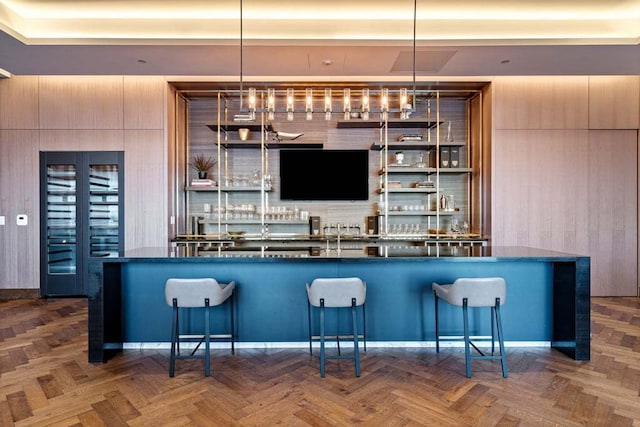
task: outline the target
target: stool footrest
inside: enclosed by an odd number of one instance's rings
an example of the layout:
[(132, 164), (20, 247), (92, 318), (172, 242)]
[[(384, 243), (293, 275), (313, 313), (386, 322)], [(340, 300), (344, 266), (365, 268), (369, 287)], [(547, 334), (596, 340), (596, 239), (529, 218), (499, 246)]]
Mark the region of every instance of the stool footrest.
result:
[[(353, 340), (354, 336), (352, 335), (325, 335), (325, 340), (346, 339), (348, 339)], [(315, 335), (310, 337), (313, 340), (319, 340), (322, 338), (318, 335)], [(358, 339), (364, 339), (364, 335), (360, 334), (361, 335), (357, 335)]]
[[(209, 335), (210, 339), (225, 339), (232, 338), (232, 334), (213, 334)], [(179, 335), (179, 339), (200, 339), (204, 340), (205, 336), (201, 334), (199, 335)]]
[(325, 356), (325, 359), (333, 359), (331, 360), (342, 359), (355, 360), (355, 355), (348, 356), (344, 355), (346, 356)]

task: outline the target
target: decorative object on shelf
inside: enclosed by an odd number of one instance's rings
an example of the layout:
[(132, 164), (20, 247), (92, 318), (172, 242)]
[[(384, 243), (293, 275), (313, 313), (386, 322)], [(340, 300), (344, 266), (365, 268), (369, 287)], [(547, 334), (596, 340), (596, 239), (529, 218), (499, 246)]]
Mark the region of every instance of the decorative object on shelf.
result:
[(239, 129), (238, 130), (238, 135), (240, 140), (245, 141), (248, 139), (249, 135), (250, 132), (248, 128), (241, 128)]
[(277, 131), (271, 133), (274, 139), (278, 141), (289, 140), (295, 140), (305, 134), (301, 133), (292, 133)]
[(403, 165), (404, 159), (404, 153), (401, 151), (399, 151), (395, 153), (396, 164), (399, 165)]
[(400, 142), (417, 141), (422, 141), (424, 135), (420, 134), (403, 134), (399, 136), (397, 140)]
[(449, 120), (447, 127), (447, 133), (445, 141), (450, 143), (455, 141), (454, 140), (452, 130), (451, 120), (450, 122)]
[(440, 165), (442, 168), (446, 168), (450, 167), (450, 151), (448, 147), (441, 147), (440, 150)]
[(197, 171), (199, 179), (207, 179), (207, 173), (215, 166), (217, 162), (211, 157), (209, 157), (203, 154), (198, 154), (193, 156), (191, 162), (192, 167)]

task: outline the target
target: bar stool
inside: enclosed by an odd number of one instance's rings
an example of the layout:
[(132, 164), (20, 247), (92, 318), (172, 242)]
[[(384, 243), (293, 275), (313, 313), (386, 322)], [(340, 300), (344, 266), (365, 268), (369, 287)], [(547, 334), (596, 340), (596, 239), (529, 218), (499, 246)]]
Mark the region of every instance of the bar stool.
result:
[[(230, 339), (232, 354), (234, 354), (234, 309), (233, 298), (235, 286), (234, 280), (228, 284), (221, 284), (212, 278), (181, 279), (171, 278), (166, 281), (165, 288), (165, 296), (167, 304), (173, 307), (169, 377), (175, 377), (175, 359), (204, 359), (205, 376), (210, 376), (210, 339)], [(196, 335), (181, 335), (179, 327), (179, 309), (203, 308), (204, 306), (204, 334)], [(230, 315), (231, 333), (210, 335), (210, 309), (223, 303), (228, 300), (230, 301)], [(180, 355), (180, 340), (201, 339), (190, 355)], [(205, 346), (204, 356), (197, 356), (195, 353), (204, 340)]]
[[(459, 278), (449, 285), (444, 285), (433, 283), (432, 288), (434, 293), (435, 309), (435, 320), (436, 352), (439, 353), (439, 340), (440, 342), (438, 311), (438, 299), (443, 299), (449, 304), (462, 307), (463, 315), (466, 373), (469, 379), (472, 375), (471, 361), (479, 359), (500, 359), (504, 378), (508, 377), (506, 357), (500, 314), (500, 308), (506, 301), (506, 287), (504, 279), (499, 277), (491, 278)], [(491, 307), (491, 355), (486, 355), (470, 340), (469, 333), (468, 307)], [(494, 324), (497, 330), (500, 351), (500, 355), (494, 355), (495, 347)], [(470, 345), (478, 352), (481, 356), (471, 356)]]
[[(354, 359), (356, 377), (360, 376), (359, 340), (357, 321), (356, 307), (363, 306), (363, 336), (366, 352), (366, 324), (364, 308), (366, 296), (366, 284), (359, 278), (352, 277), (350, 278), (315, 278), (311, 284), (306, 284), (308, 300), (309, 340), (310, 351), (312, 354), (312, 339), (311, 306), (320, 307), (320, 376), (325, 378), (325, 365), (326, 359)], [(341, 355), (339, 345), (340, 335), (328, 337), (325, 334), (325, 310), (327, 308), (342, 308), (351, 307), (352, 321), (352, 336), (341, 336), (345, 338), (352, 338), (354, 349), (352, 356)], [(326, 338), (335, 338), (338, 346), (338, 356), (326, 356), (325, 347)]]

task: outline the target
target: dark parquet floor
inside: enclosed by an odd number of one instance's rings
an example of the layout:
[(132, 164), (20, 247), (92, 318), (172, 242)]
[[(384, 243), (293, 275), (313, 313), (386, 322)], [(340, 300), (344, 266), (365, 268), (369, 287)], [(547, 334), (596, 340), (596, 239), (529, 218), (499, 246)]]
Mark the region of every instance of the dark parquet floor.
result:
[(180, 425), (299, 426), (409, 426), (413, 425), (458, 426), (640, 426), (640, 298), (592, 298), (592, 349), (590, 361), (575, 361), (549, 348), (508, 348), (509, 379), (502, 379), (498, 361), (474, 362), (474, 378), (464, 377), (464, 356), (461, 348), (445, 348), (438, 356), (433, 349), (369, 349), (362, 357), (362, 376), (355, 379), (350, 361), (328, 361), (326, 379), (319, 378), (317, 356), (311, 356), (303, 349), (239, 349), (233, 357), (228, 350), (215, 350), (212, 359), (212, 377), (203, 377), (202, 361), (178, 361), (176, 378), (168, 378), (168, 350), (126, 350), (104, 364), (88, 364), (87, 359), (87, 307), (84, 299), (23, 300), (0, 302), (0, 426), (176, 426)]

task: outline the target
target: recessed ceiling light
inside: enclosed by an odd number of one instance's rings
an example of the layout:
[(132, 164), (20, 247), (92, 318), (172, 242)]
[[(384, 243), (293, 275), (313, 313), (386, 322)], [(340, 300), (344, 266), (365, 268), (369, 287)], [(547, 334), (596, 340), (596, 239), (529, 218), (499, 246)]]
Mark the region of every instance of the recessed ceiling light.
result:
[(499, 62), (502, 64), (506, 64), (510, 63), (510, 59), (504, 59)]
[(142, 59), (138, 59), (137, 62), (142, 64), (146, 64), (147, 62), (146, 60)]

